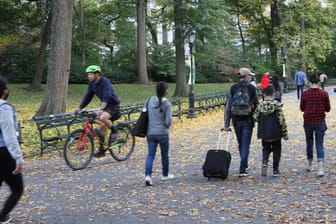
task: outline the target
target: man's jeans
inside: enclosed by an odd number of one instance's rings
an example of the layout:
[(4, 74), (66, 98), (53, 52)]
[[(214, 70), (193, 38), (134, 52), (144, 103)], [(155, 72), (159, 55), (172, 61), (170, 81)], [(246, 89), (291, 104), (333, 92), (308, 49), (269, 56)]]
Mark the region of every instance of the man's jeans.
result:
[(304, 89), (304, 85), (297, 85), (297, 99), (301, 99), (300, 98), (302, 94)]
[(240, 157), (241, 160), (240, 165), (240, 173), (245, 172), (247, 167), (248, 167), (248, 161), (249, 151), (251, 139), (253, 128), (253, 123), (248, 120), (240, 120), (238, 121), (234, 121), (233, 124), (238, 142)]
[(145, 170), (145, 174), (151, 176), (152, 174), (153, 161), (154, 161), (157, 149), (157, 145), (159, 144), (160, 145), (161, 153), (162, 171), (162, 175), (167, 177), (169, 170), (169, 137), (168, 133), (163, 135), (148, 135), (147, 138), (148, 150), (148, 154), (146, 160)]
[(316, 125), (312, 125), (304, 124), (305, 135), (306, 137), (306, 147), (307, 159), (310, 161), (314, 160), (313, 159), (313, 151), (314, 137), (314, 133), (315, 135), (315, 143), (317, 155), (317, 161), (324, 161), (324, 153), (323, 142), (325, 131), (328, 129), (324, 120), (321, 124)]

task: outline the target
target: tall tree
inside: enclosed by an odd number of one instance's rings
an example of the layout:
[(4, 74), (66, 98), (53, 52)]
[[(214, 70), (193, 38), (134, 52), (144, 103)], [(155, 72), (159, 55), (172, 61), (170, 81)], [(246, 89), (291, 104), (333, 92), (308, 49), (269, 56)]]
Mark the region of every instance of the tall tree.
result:
[(146, 57), (147, 59), (146, 50), (146, 21), (145, 17), (146, 13), (146, 1), (144, 0), (137, 0), (137, 63), (138, 67), (137, 70), (138, 82), (141, 84), (147, 84), (148, 82), (147, 66), (147, 62)]
[(28, 89), (33, 90), (41, 90), (41, 84), (43, 76), (43, 69), (45, 64), (46, 52), (47, 46), (49, 42), (49, 36), (51, 28), (51, 13), (50, 6), (49, 8), (50, 2), (48, 1), (38, 1), (37, 3), (41, 16), (42, 20), (41, 21), (41, 32), (40, 45), (38, 57), (38, 61), (36, 71), (32, 81)]
[(65, 112), (66, 108), (66, 101), (68, 89), (68, 82), (70, 69), (71, 53), (72, 27), (73, 0), (52, 0), (52, 17), (51, 40), (51, 45), (48, 71), (47, 86), (44, 96), (44, 99), (36, 115), (59, 113)]
[(174, 0), (174, 12), (175, 34), (175, 41), (176, 63), (176, 86), (174, 96), (179, 97), (183, 97), (187, 96), (186, 76), (185, 69), (185, 61), (184, 40), (184, 32), (183, 19), (182, 0)]

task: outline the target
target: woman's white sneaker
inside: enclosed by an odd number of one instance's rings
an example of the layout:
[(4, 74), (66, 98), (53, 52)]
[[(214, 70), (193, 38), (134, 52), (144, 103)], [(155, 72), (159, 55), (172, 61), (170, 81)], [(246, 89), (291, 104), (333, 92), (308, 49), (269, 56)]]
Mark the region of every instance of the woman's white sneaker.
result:
[(317, 173), (318, 176), (321, 177), (325, 176), (325, 174), (323, 170), (319, 170)]
[(168, 174), (167, 176), (162, 176), (161, 180), (165, 181), (168, 180), (174, 179), (176, 177), (172, 174)]
[(145, 185), (148, 186), (152, 186), (153, 184), (152, 185), (152, 180), (150, 176), (148, 174), (145, 178)]

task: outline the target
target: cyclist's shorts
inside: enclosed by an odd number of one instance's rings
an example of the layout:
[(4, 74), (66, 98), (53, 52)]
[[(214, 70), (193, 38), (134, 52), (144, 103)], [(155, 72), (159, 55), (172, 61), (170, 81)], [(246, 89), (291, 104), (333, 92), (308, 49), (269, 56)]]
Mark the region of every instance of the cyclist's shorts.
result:
[(117, 106), (108, 104), (104, 110), (106, 112), (110, 114), (111, 116), (110, 120), (113, 121), (117, 120), (121, 117), (120, 106)]

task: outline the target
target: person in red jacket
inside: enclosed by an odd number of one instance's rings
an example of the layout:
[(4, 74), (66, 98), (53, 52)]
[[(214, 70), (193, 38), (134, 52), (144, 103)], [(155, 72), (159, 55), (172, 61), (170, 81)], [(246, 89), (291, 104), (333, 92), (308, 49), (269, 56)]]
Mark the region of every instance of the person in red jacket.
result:
[(263, 92), (265, 88), (270, 85), (269, 73), (268, 72), (264, 72), (266, 73), (263, 73), (261, 80), (261, 88)]
[(263, 96), (262, 94), (263, 100), (264, 98), (264, 89), (271, 84), (269, 77), (269, 73), (268, 72), (264, 72), (266, 73), (263, 73), (262, 77), (260, 81), (261, 81), (261, 88)]

